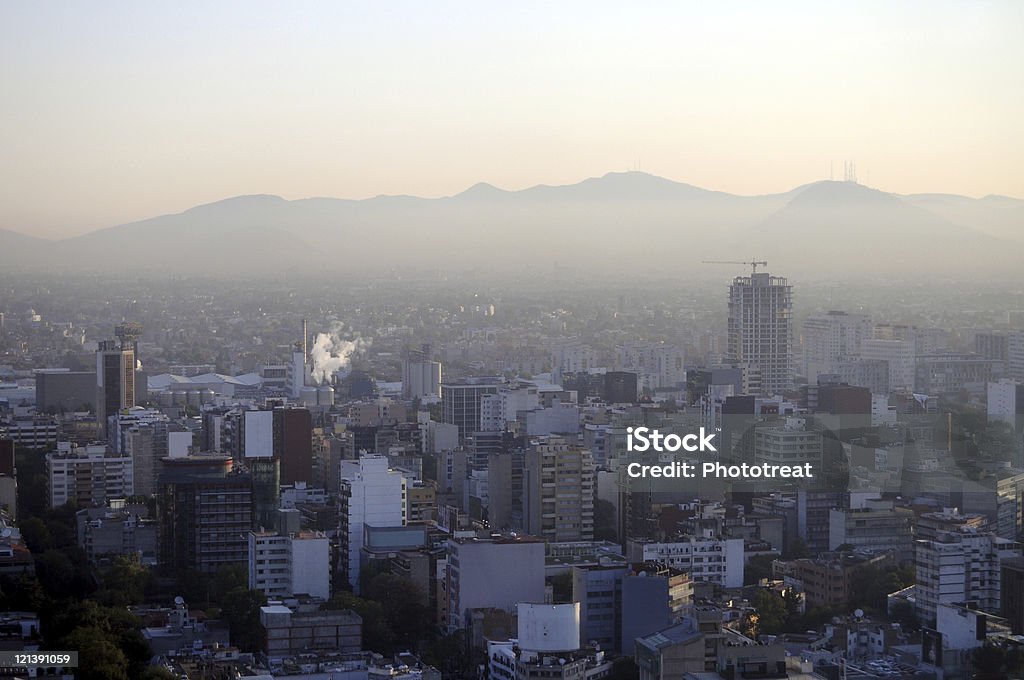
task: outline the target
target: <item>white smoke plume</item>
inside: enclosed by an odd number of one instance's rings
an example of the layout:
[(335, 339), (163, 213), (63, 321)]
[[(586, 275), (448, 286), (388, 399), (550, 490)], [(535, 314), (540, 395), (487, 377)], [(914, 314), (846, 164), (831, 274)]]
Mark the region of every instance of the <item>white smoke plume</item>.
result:
[(340, 322), (333, 322), (329, 333), (317, 333), (310, 348), (311, 376), (318, 382), (325, 382), (337, 370), (349, 367), (352, 354), (363, 349), (368, 346), (369, 342), (359, 337), (351, 338), (344, 337), (344, 324)]

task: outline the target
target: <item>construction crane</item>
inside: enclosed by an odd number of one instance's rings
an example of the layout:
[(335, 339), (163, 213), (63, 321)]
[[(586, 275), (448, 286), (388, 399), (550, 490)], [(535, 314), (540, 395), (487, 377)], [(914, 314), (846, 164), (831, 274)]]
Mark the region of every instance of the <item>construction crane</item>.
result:
[(744, 265), (748, 265), (752, 267), (752, 273), (756, 275), (758, 266), (762, 266), (767, 267), (767, 261), (756, 260), (746, 261), (710, 261), (706, 260), (701, 262), (704, 264), (721, 264)]

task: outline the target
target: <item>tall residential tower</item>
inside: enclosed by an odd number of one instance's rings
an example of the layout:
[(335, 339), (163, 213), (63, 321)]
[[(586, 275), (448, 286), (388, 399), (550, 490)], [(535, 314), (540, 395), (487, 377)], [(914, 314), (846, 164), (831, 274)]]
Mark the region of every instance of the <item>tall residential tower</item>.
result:
[(790, 386), (792, 378), (792, 288), (784, 277), (772, 276), (768, 273), (752, 272), (750, 276), (736, 277), (730, 286), (729, 295), (727, 341), (727, 362), (740, 367), (758, 368), (761, 376), (761, 392), (767, 395), (777, 394)]

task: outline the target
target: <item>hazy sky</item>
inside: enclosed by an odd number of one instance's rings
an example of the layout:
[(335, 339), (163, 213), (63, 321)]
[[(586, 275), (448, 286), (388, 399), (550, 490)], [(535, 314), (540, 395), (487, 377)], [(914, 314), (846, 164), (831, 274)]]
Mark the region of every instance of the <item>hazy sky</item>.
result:
[(1024, 195), (1024, 2), (715, 2), (614, 3), (580, 2), (108, 2), (3, 2), (0, 11), (0, 227), (45, 236), (61, 236), (182, 209), (236, 194), (275, 193), (291, 199), (318, 195), (359, 198), (385, 193), (447, 196), (482, 180), (511, 190), (539, 183), (560, 184), (633, 167), (681, 181), (735, 193), (769, 193), (828, 177), (830, 161), (856, 160), (860, 181), (888, 191)]

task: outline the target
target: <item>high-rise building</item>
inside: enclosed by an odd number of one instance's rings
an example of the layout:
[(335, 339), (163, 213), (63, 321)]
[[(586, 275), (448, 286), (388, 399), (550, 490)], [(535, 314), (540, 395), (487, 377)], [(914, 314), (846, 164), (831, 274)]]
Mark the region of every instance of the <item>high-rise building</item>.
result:
[(870, 551), (895, 550), (897, 560), (909, 563), (914, 557), (913, 540), (914, 513), (908, 509), (894, 507), (893, 501), (880, 499), (865, 499), (860, 507), (845, 509), (832, 509), (829, 515), (829, 550), (835, 550), (841, 546), (852, 546), (856, 549)]
[(310, 377), (310, 367), (308, 347), (308, 335), (306, 319), (302, 319), (302, 339), (294, 343), (291, 355), (286, 367), (285, 387), (290, 397), (298, 400), (302, 395), (302, 389), (311, 382)]
[(638, 397), (638, 375), (632, 372), (624, 371), (608, 371), (603, 378), (603, 388), (602, 393), (606, 402), (610, 404), (631, 404), (636, 402)]
[(980, 331), (975, 333), (974, 340), (974, 353), (981, 357), (999, 362), (999, 375), (1006, 375), (1009, 356), (1009, 347), (1010, 333), (1003, 331)]
[(1003, 559), (1020, 556), (1015, 543), (990, 533), (981, 533), (968, 529), (945, 533), (932, 540), (916, 540), (916, 607), (918, 620), (925, 625), (931, 625), (940, 604), (973, 602), (978, 610), (994, 612), (999, 610), (1001, 602), (1000, 582), (1001, 578), (1000, 566)]
[(552, 380), (561, 385), (562, 376), (567, 374), (588, 373), (599, 365), (598, 353), (594, 348), (575, 339), (567, 339), (555, 343), (552, 347), (551, 361), (552, 369)]
[(524, 529), (527, 533), (552, 541), (584, 541), (593, 539), (594, 523), (594, 465), (590, 451), (553, 436), (548, 440), (534, 444), (526, 451), (523, 478), (523, 499)]
[(629, 566), (620, 564), (610, 564), (585, 567), (574, 566), (571, 571), (573, 582), (572, 599), (580, 604), (581, 639), (587, 643), (595, 643), (608, 650), (617, 651), (621, 637), (621, 615), (617, 616), (613, 613), (622, 608), (622, 580), (629, 571)]
[(16, 462), (14, 442), (8, 438), (0, 436), (0, 474), (14, 476), (16, 473)]
[(840, 362), (859, 355), (861, 342), (872, 337), (872, 325), (869, 317), (865, 315), (851, 314), (841, 311), (829, 311), (829, 313), (809, 316), (803, 323), (803, 372), (809, 383), (813, 384), (821, 373), (831, 374), (838, 372)]
[(629, 558), (636, 562), (654, 562), (689, 573), (694, 581), (702, 581), (729, 588), (742, 586), (744, 579), (744, 539), (691, 536), (680, 536), (670, 542), (629, 542)]
[(1024, 382), (1024, 331), (1015, 331), (1009, 335), (1007, 342), (1007, 376), (1012, 379)]
[(622, 654), (630, 655), (634, 653), (636, 639), (664, 629), (682, 616), (684, 608), (692, 603), (693, 584), (689, 573), (654, 563), (643, 563), (634, 566), (634, 571), (623, 576), (621, 586), (621, 628), (618, 649)]
[(987, 413), (989, 421), (1003, 421), (1020, 433), (1024, 428), (1024, 385), (1014, 381), (1004, 379), (997, 382), (988, 382), (987, 387)]
[(545, 597), (545, 543), (533, 536), (450, 539), (447, 546), (448, 557), (445, 569), (444, 589), (447, 595), (448, 631), (466, 628), (469, 610), (483, 608), (495, 608), (511, 611), (519, 602), (543, 602)]
[(518, 448), (506, 453), (492, 453), (488, 455), (487, 478), (490, 484), (488, 503), (488, 520), (492, 528), (499, 530), (513, 530), (522, 528), (523, 506), (522, 508), (524, 461), (523, 450)]
[(135, 392), (136, 362), (135, 351), (132, 345), (124, 342), (105, 341), (100, 343), (96, 356), (97, 363), (96, 378), (97, 389), (96, 404), (97, 422), (100, 436), (105, 438), (107, 427), (107, 418), (135, 405)]
[(252, 527), (252, 481), (249, 475), (233, 471), (231, 457), (205, 454), (164, 459), (162, 472), (158, 480), (157, 509), (159, 525), (159, 564), (167, 571), (194, 569), (206, 574), (215, 573), (221, 566), (245, 563), (247, 559), (247, 536)]
[(159, 473), (162, 459), (168, 455), (168, 438), (171, 425), (168, 417), (158, 410), (135, 408), (130, 410), (120, 412), (109, 420), (108, 441), (115, 452), (129, 456), (133, 461), (135, 494), (149, 496), (156, 492), (156, 480)]
[(784, 424), (778, 425), (756, 427), (754, 433), (754, 443), (755, 463), (760, 464), (800, 466), (798, 465), (810, 464), (815, 475), (822, 473), (821, 469), (823, 452), (822, 432), (806, 429), (806, 419), (798, 418), (787, 418)]
[(361, 554), (364, 543), (364, 527), (398, 527), (406, 524), (406, 482), (401, 472), (389, 468), (387, 457), (380, 455), (363, 455), (358, 460), (341, 460), (340, 523), (341, 562), (339, 566), (343, 578), (348, 581), (357, 594), (360, 590)]
[(312, 416), (307, 408), (278, 408), (273, 411), (272, 429), (274, 457), (280, 459), (280, 475), (282, 484), (292, 484), (312, 481), (313, 460), (312, 447)]
[(913, 340), (887, 339), (870, 338), (863, 341), (861, 347), (861, 354), (864, 359), (886, 361), (888, 366), (888, 381), (890, 390), (908, 392), (914, 390), (915, 376), (915, 348)]
[(279, 459), (270, 457), (254, 457), (245, 459), (245, 465), (248, 469), (251, 480), (252, 502), (252, 526), (262, 531), (275, 531), (279, 529), (278, 523), (279, 517), (281, 480)]
[(91, 371), (70, 371), (62, 369), (37, 369), (35, 373), (37, 411), (51, 413), (81, 410), (96, 411), (97, 383), (96, 373)]
[(936, 352), (924, 355), (917, 355), (915, 363), (915, 375), (914, 388), (916, 392), (931, 395), (956, 393), (973, 384), (977, 385), (989, 382), (999, 371), (999, 361), (984, 359), (972, 354), (964, 354), (949, 352)]
[(407, 399), (424, 398), (439, 398), (441, 394), (442, 366), (440, 362), (431, 360), (429, 345), (425, 345), (419, 350), (411, 350), (403, 357), (402, 366), (402, 396)]
[(632, 341), (618, 346), (618, 370), (634, 372), (642, 376), (644, 386), (651, 389), (666, 388), (677, 388), (686, 382), (685, 355), (683, 348), (667, 343)]
[(459, 439), (464, 439), (481, 430), (481, 403), (484, 395), (496, 394), (504, 381), (501, 377), (475, 377), (441, 384), (442, 414), (443, 422), (458, 426)]
[(82, 507), (105, 503), (110, 499), (125, 498), (134, 494), (132, 458), (128, 455), (115, 453), (102, 445), (77, 446), (69, 442), (59, 442), (57, 451), (47, 454), (46, 459), (50, 507), (58, 507), (70, 502)]
[(1024, 557), (1013, 557), (1004, 559), (1000, 562), (1000, 592), (1001, 606), (1000, 615), (1007, 619), (1014, 635), (1024, 634)]
[(768, 273), (753, 272), (750, 276), (736, 277), (730, 287), (729, 294), (727, 339), (727, 362), (740, 367), (755, 367), (760, 373), (761, 393), (776, 394), (788, 388), (792, 381), (792, 288), (784, 277), (772, 276)]

